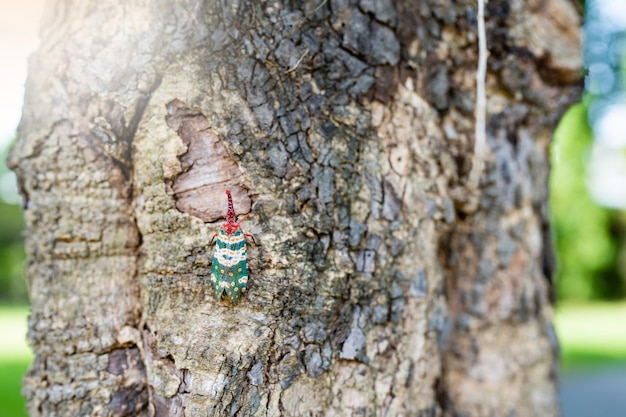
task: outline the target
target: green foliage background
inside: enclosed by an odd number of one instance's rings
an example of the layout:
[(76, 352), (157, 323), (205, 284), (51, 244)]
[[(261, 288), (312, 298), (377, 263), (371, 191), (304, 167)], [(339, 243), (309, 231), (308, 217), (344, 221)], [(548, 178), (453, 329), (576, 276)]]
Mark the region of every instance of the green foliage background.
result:
[(585, 101), (573, 106), (564, 116), (556, 130), (552, 147), (552, 170), (550, 183), (551, 197), (550, 201), (552, 222), (558, 265), (556, 283), (559, 300), (610, 300), (623, 299), (626, 295), (626, 287), (624, 258), (625, 218), (624, 213), (617, 210), (601, 207), (591, 199), (586, 183), (586, 162), (593, 140), (592, 132), (587, 121), (587, 109)]
[[(27, 294), (26, 287), (23, 276), (23, 267), (25, 260), (25, 254), (23, 236), (24, 223), (23, 216), (21, 209), (18, 205), (5, 203), (0, 196), (0, 304), (23, 304), (27, 303)], [(0, 179), (4, 179), (4, 175), (9, 171), (5, 163), (7, 149), (0, 149)]]
[(0, 203), (0, 249), (0, 302), (14, 304), (21, 304), (25, 303), (27, 299), (26, 288), (23, 277), (23, 265), (25, 257), (24, 248), (22, 237), (23, 223), (23, 218), (19, 206), (5, 203)]

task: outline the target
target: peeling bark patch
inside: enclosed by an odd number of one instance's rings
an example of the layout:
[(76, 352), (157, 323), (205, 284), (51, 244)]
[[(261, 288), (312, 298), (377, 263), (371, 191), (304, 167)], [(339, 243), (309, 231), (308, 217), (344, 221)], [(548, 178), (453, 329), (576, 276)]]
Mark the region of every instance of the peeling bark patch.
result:
[(356, 328), (352, 328), (348, 337), (344, 343), (340, 356), (343, 359), (347, 359), (352, 360), (356, 359), (363, 351), (365, 347), (366, 338), (365, 334), (362, 329), (354, 327)]
[(223, 191), (228, 188), (231, 192), (235, 206), (241, 209), (241, 214), (249, 213), (251, 206), (251, 200), (243, 183), (241, 170), (224, 145), (217, 134), (212, 130), (206, 117), (198, 111), (189, 108), (181, 101), (176, 99), (166, 104), (167, 112), (166, 121), (169, 126), (176, 131), (186, 147), (186, 151), (177, 157), (180, 163), (178, 171), (172, 179), (168, 179), (168, 192), (174, 198), (176, 207), (180, 211), (195, 216), (206, 222), (214, 221), (224, 216)]
[(148, 404), (148, 392), (144, 382), (139, 383), (135, 383), (127, 387), (122, 388), (115, 393), (109, 404), (109, 410), (111, 413), (107, 415), (122, 417), (125, 416), (135, 416), (142, 410), (146, 409)]
[(146, 409), (148, 405), (148, 389), (145, 377), (145, 367), (139, 349), (135, 346), (131, 347), (118, 349), (112, 351), (109, 355), (108, 359), (107, 372), (123, 378), (124, 383), (113, 395), (108, 404), (108, 413), (105, 415), (116, 416), (135, 416), (141, 411)]
[(410, 294), (415, 297), (426, 297), (428, 293), (428, 283), (426, 275), (426, 271), (421, 267), (415, 274), (412, 281), (410, 285)]
[(247, 374), (250, 384), (254, 386), (261, 386), (264, 380), (263, 373), (263, 362), (256, 362)]
[(343, 343), (341, 351), (339, 355), (340, 359), (354, 360), (366, 363), (369, 361), (366, 355), (366, 344), (367, 338), (363, 327), (366, 319), (366, 311), (361, 309), (360, 307), (356, 307), (352, 313), (352, 324), (347, 337)]
[(290, 352), (282, 359), (278, 365), (279, 384), (283, 390), (288, 388), (301, 373), (301, 366), (296, 355)]
[(375, 72), (375, 83), (372, 89), (373, 99), (380, 101), (382, 103), (389, 103), (397, 91), (398, 85), (401, 81), (399, 77), (399, 73), (397, 67), (385, 65), (386, 66), (377, 66)]
[(433, 69), (427, 74), (425, 86), (426, 86), (426, 95), (437, 110), (446, 110), (449, 106), (449, 99), (448, 95), (450, 88), (450, 81), (448, 77), (448, 69), (446, 65), (441, 63), (433, 67)]
[(315, 345), (307, 345), (305, 349), (304, 362), (309, 376), (315, 378), (322, 374), (326, 369), (324, 366), (324, 360), (320, 352), (319, 346)]
[(392, 184), (388, 181), (384, 180), (383, 184), (384, 192), (384, 199), (383, 203), (382, 214), (384, 218), (391, 221), (396, 220), (399, 216), (402, 203), (401, 199), (397, 195)]
[(390, 0), (382, 0), (378, 1), (372, 0), (359, 0), (359, 6), (364, 12), (373, 14), (375, 19), (383, 23), (391, 26), (395, 26), (397, 22), (397, 13), (393, 5)]
[(154, 417), (169, 417), (184, 416), (184, 409), (181, 397), (177, 396), (170, 398), (164, 398), (157, 395), (151, 395), (151, 403), (154, 408)]
[(109, 356), (109, 361), (107, 369), (108, 372), (115, 375), (123, 375), (126, 370), (131, 369), (138, 369), (142, 372), (144, 372), (144, 365), (138, 348), (134, 347), (129, 349), (117, 349), (111, 352)]
[(395, 65), (399, 62), (400, 56), (400, 44), (394, 33), (390, 28), (375, 21), (369, 15), (361, 13), (358, 9), (350, 8), (343, 8), (336, 3), (332, 6), (337, 6), (337, 18), (333, 24), (335, 28), (343, 27), (343, 46), (352, 52), (359, 54), (363, 54), (366, 61), (375, 65), (382, 65), (386, 64)]
[(184, 411), (183, 396), (177, 395), (181, 390), (185, 391), (191, 377), (190, 376), (187, 369), (177, 369), (173, 356), (169, 355), (162, 357), (157, 348), (157, 341), (153, 333), (145, 326), (143, 334), (145, 353), (145, 362), (148, 369), (148, 385), (150, 396), (150, 402), (154, 412), (152, 415), (156, 417), (162, 416), (172, 417), (184, 415)]

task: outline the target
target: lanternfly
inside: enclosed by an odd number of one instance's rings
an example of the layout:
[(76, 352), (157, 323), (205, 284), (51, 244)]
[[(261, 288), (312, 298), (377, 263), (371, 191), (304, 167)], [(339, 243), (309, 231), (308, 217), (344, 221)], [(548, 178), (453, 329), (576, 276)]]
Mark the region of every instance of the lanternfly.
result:
[(241, 296), (246, 290), (248, 278), (247, 258), (245, 238), (252, 235), (244, 234), (240, 227), (241, 224), (249, 214), (249, 213), (238, 222), (236, 220), (236, 216), (230, 191), (225, 190), (228, 200), (228, 208), (226, 216), (226, 220), (222, 225), (218, 233), (215, 234), (212, 240), (216, 238), (216, 243), (212, 266), (211, 280), (213, 284), (214, 294), (214, 298), (219, 301), (225, 291), (230, 302), (236, 304), (239, 300)]

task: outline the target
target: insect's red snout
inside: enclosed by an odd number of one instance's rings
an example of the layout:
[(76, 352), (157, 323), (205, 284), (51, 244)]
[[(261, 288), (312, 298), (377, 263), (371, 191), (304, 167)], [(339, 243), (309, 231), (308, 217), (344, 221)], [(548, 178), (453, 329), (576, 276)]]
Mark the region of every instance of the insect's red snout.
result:
[(225, 192), (227, 196), (228, 200), (228, 205), (226, 217), (226, 223), (229, 223), (233, 225), (236, 225), (236, 215), (234, 209), (232, 197), (230, 191), (227, 189)]

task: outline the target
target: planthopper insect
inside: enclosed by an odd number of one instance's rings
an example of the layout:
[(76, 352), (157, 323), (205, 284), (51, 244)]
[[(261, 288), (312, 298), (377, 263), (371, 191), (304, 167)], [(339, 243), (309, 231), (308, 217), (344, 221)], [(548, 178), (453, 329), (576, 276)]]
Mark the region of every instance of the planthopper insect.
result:
[(236, 216), (230, 191), (225, 190), (228, 200), (228, 208), (226, 216), (226, 220), (222, 225), (218, 233), (214, 235), (212, 241), (216, 238), (216, 244), (213, 258), (211, 280), (213, 284), (214, 294), (214, 298), (219, 301), (224, 291), (226, 291), (227, 296), (231, 303), (236, 304), (242, 295), (246, 290), (248, 278), (247, 257), (245, 239), (247, 237), (252, 237), (252, 235), (244, 234), (240, 227), (241, 224), (249, 214), (245, 215), (238, 223), (236, 220)]

